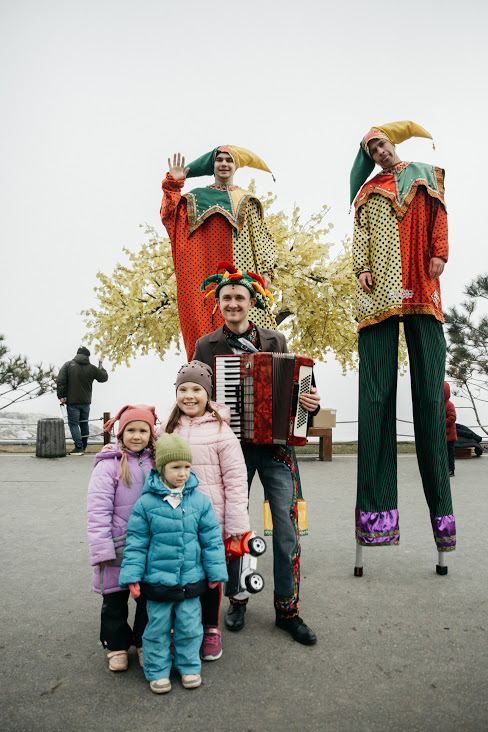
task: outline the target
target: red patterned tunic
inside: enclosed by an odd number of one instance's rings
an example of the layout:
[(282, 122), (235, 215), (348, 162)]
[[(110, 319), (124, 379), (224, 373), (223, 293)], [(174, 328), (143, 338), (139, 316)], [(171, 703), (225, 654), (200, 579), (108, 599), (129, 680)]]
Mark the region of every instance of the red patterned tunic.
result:
[[(222, 190), (229, 200), (225, 209), (217, 204), (203, 210), (197, 208), (197, 197), (192, 193), (182, 196), (181, 191), (185, 181), (175, 179), (168, 173), (162, 185), (164, 193), (161, 208), (161, 218), (170, 238), (176, 278), (179, 319), (186, 351), (189, 361), (193, 356), (196, 340), (221, 326), (224, 322), (219, 310), (212, 319), (213, 301), (205, 307), (200, 285), (205, 278), (216, 271), (218, 263), (225, 260), (231, 263), (237, 268), (271, 276), (275, 257), (273, 241), (267, 231), (260, 202), (251, 194), (234, 186), (221, 188), (211, 187), (205, 190), (205, 197), (211, 198), (213, 188), (222, 197)], [(266, 328), (274, 328), (264, 311), (253, 309), (251, 318), (254, 323)]]
[(365, 293), (358, 284), (358, 329), (379, 322), (393, 315), (416, 314), (430, 314), (443, 323), (439, 279), (429, 279), (429, 266), (432, 256), (448, 260), (448, 241), (447, 218), (444, 201), (443, 170), (428, 165), (400, 162), (391, 169), (383, 171), (363, 186), (357, 198), (353, 248), (354, 269), (357, 276), (366, 271), (371, 272), (373, 283), (372, 294)]

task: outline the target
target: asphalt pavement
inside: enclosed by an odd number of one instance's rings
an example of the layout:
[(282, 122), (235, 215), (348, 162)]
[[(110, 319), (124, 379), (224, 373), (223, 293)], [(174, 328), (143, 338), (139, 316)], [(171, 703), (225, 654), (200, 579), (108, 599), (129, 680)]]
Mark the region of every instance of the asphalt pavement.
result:
[[(301, 615), (318, 635), (317, 646), (303, 647), (274, 625), (271, 547), (258, 563), (267, 586), (249, 601), (245, 629), (233, 634), (222, 628), (223, 656), (219, 661), (203, 664), (201, 688), (185, 691), (176, 672), (172, 675), (173, 689), (168, 695), (153, 695), (131, 649), (128, 672), (111, 673), (98, 640), (101, 598), (92, 592), (85, 517), (86, 491), (94, 457), (43, 459), (25, 455), (0, 455), (0, 499), (2, 590), (0, 606), (2, 637), (0, 728), (3, 732), (140, 731), (204, 731), (255, 732), (271, 730), (320, 730), (348, 732), (414, 731), (475, 732), (488, 729), (488, 573), (484, 541), (488, 511), (488, 456), (457, 461), (452, 487), (459, 548), (448, 556), (449, 573), (441, 577), (434, 572), (437, 556), (415, 456), (402, 454), (398, 459), (401, 544), (397, 547), (363, 549), (364, 577), (353, 577), (355, 556), (354, 523), (356, 456), (335, 456), (329, 464), (308, 457), (300, 460), (303, 490), (308, 505), (309, 535), (302, 539)], [(250, 512), (254, 531), (263, 533), (262, 489), (257, 482), (252, 488)]]

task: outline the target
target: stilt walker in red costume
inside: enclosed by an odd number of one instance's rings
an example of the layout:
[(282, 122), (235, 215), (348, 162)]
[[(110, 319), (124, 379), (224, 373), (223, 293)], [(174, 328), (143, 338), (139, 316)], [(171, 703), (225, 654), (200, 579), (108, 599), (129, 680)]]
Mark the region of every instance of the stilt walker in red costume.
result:
[[(170, 238), (176, 278), (179, 318), (187, 356), (191, 360), (197, 339), (224, 324), (220, 312), (212, 319), (211, 308), (204, 309), (199, 293), (200, 284), (210, 271), (217, 272), (217, 264), (224, 259), (240, 269), (259, 273), (269, 287), (275, 260), (274, 243), (266, 228), (262, 205), (254, 195), (232, 184), (236, 168), (247, 166), (270, 172), (265, 163), (251, 151), (231, 145), (223, 145), (212, 150), (185, 167), (185, 158), (179, 154), (168, 160), (169, 170), (162, 185), (164, 193), (161, 209), (161, 218)], [(181, 191), (187, 178), (214, 174), (215, 181), (212, 185), (195, 189), (183, 195)], [(266, 328), (275, 328), (274, 323), (268, 311), (264, 310), (256, 314), (256, 324)]]
[[(358, 470), (356, 514), (357, 553), (355, 575), (362, 576), (362, 547), (398, 544), (400, 535), (397, 502), (396, 390), (397, 385), (399, 320), (403, 321), (409, 356), (416, 447), (417, 457), (438, 555), (437, 573), (447, 574), (446, 552), (454, 550), (456, 542), (446, 449), (443, 385), (444, 381), (446, 344), (444, 336), (439, 279), (448, 257), (447, 217), (444, 200), (444, 170), (431, 165), (400, 161), (394, 145), (412, 137), (432, 137), (424, 128), (409, 121), (373, 127), (363, 139), (351, 173), (351, 203), (355, 200), (355, 217), (353, 250), (354, 268), (358, 278), (359, 366)], [(364, 185), (376, 162), (383, 170)]]

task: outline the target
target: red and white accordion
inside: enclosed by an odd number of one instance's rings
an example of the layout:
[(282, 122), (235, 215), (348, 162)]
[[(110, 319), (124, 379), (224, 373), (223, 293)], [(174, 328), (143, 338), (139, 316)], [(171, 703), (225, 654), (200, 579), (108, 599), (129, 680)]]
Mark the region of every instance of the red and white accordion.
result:
[(299, 398), (301, 394), (310, 393), (312, 382), (313, 359), (307, 357), (285, 353), (259, 352), (215, 357), (214, 378), (214, 398), (216, 402), (227, 405), (231, 412), (231, 427), (240, 441), (257, 444), (302, 445), (306, 443), (308, 412), (300, 405)]

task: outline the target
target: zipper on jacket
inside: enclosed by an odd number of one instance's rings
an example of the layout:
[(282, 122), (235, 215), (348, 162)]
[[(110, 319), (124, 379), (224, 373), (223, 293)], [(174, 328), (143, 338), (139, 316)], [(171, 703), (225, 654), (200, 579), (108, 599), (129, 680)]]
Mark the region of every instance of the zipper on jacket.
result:
[(138, 456), (138, 460), (142, 475), (143, 479), (143, 484), (144, 484), (146, 477), (146, 473), (145, 475), (142, 463), (142, 454), (139, 454)]

